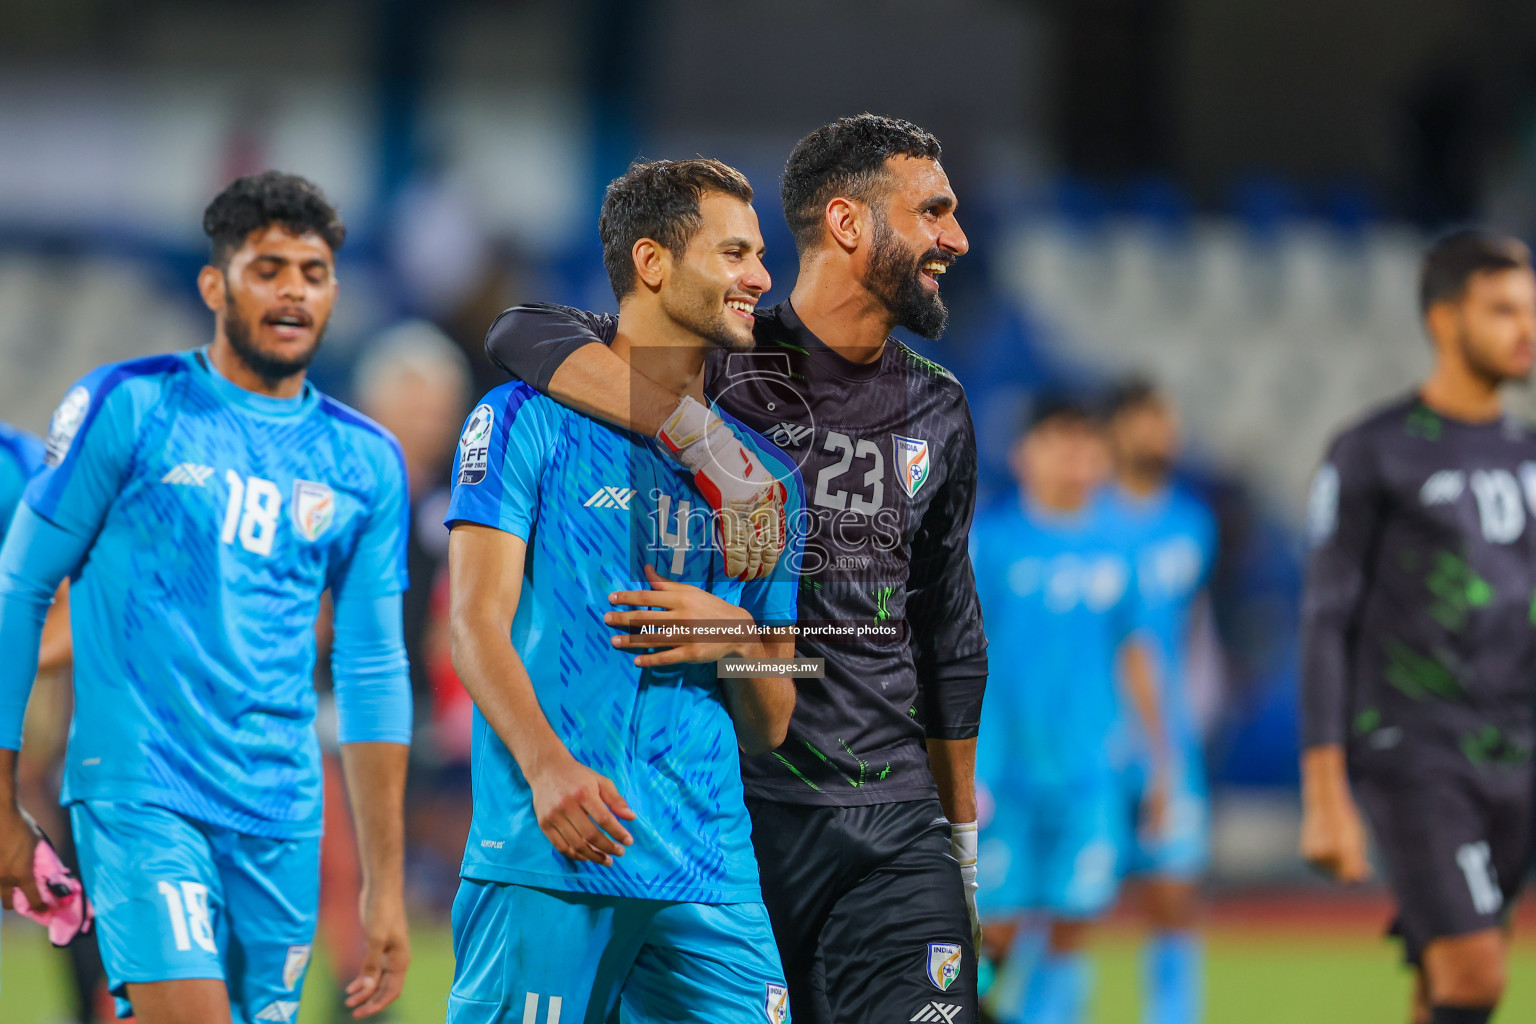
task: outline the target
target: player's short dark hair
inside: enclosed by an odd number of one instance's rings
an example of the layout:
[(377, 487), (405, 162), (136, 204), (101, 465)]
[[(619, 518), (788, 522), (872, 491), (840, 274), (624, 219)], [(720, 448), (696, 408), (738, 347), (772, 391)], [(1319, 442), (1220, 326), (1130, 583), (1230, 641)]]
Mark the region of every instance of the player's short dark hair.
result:
[(891, 157), (902, 156), (940, 160), (942, 147), (934, 136), (906, 120), (865, 113), (841, 118), (812, 131), (797, 143), (785, 166), (780, 185), (785, 217), (800, 252), (806, 252), (819, 242), (826, 204), (837, 196), (868, 202), (886, 182), (886, 163)]
[(1095, 426), (1095, 420), (1088, 404), (1074, 395), (1065, 392), (1048, 391), (1038, 394), (1029, 405), (1023, 418), (1020, 436), (1026, 436), (1046, 425), (1059, 426)]
[(1102, 416), (1106, 421), (1111, 420), (1125, 412), (1150, 406), (1161, 406), (1165, 401), (1163, 394), (1149, 377), (1138, 375), (1122, 379), (1109, 390), (1102, 403)]
[(1422, 262), (1419, 285), (1420, 312), (1426, 314), (1433, 305), (1443, 301), (1456, 301), (1464, 294), (1470, 280), (1477, 274), (1532, 267), (1531, 252), (1527, 245), (1515, 237), (1498, 235), (1475, 229), (1460, 229), (1444, 235), (1431, 245)]
[(675, 255), (682, 252), (702, 225), (701, 202), (707, 192), (717, 192), (751, 203), (754, 189), (741, 172), (720, 161), (705, 157), (683, 160), (638, 161), (607, 186), (600, 214), (599, 232), (603, 248), (603, 261), (616, 298), (622, 299), (636, 288), (637, 277), (632, 254), (636, 243), (648, 237)]
[(210, 240), (210, 263), (222, 267), (252, 232), (278, 225), (295, 235), (318, 234), (335, 253), (344, 244), (346, 229), (338, 213), (315, 184), (300, 176), (272, 170), (239, 178), (226, 187), (206, 208), (203, 217), (203, 230)]

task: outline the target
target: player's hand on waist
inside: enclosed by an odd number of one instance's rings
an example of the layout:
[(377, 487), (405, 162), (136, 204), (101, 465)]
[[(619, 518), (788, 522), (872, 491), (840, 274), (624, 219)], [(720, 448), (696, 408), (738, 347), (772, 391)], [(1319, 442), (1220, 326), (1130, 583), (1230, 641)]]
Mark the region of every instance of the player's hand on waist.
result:
[(44, 907), (45, 903), (38, 889), (33, 869), (35, 850), (41, 836), (31, 818), (17, 806), (11, 805), (0, 810), (0, 905), (13, 910), (13, 894), (18, 889), (25, 894), (28, 904), (33, 907)]
[(624, 853), (624, 847), (633, 844), (633, 837), (619, 820), (632, 821), (637, 817), (610, 779), (584, 766), (562, 748), (525, 772), (531, 788), (536, 816), (540, 829), (556, 849), (568, 858), (610, 865)]
[(714, 510), (716, 538), (726, 561), (727, 575), (745, 581), (763, 578), (772, 572), (784, 548), (787, 535), (785, 512), (786, 489), (715, 412), (686, 395), (656, 436), (679, 463), (694, 474), (695, 484)]
[(621, 650), (663, 648), (635, 656), (636, 666), (651, 667), (681, 663), (711, 663), (729, 655), (756, 656), (762, 652), (762, 634), (749, 612), (699, 587), (665, 579), (649, 566), (645, 568), (652, 590), (622, 591), (608, 595), (612, 605), (639, 606), (639, 610), (606, 612), (603, 619), (608, 625), (635, 631), (614, 636), (610, 642)]

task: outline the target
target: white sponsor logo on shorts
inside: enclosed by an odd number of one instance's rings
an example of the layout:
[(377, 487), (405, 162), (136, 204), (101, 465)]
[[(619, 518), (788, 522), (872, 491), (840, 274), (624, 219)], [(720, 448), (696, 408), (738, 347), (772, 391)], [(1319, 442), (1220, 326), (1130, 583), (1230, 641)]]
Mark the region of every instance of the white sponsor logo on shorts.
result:
[(300, 1005), (298, 1001), (274, 1001), (257, 1013), (255, 1019), (259, 1021), (277, 1022), (285, 1024), (294, 1020)]
[(934, 1001), (919, 1009), (909, 1020), (913, 1022), (936, 1022), (936, 1024), (951, 1024), (962, 1009), (960, 1005), (942, 1003)]

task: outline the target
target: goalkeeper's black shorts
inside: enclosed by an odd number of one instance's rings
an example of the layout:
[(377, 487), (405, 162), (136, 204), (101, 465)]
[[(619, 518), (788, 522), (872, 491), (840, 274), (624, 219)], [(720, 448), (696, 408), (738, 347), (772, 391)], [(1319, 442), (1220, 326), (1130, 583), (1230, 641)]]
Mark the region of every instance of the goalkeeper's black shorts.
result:
[(976, 963), (958, 864), (951, 853), (948, 823), (937, 800), (845, 807), (811, 806), (747, 799), (765, 899), (789, 987), (791, 1012), (797, 1024), (882, 1024), (913, 1021), (940, 1024), (974, 1024), (977, 1020)]

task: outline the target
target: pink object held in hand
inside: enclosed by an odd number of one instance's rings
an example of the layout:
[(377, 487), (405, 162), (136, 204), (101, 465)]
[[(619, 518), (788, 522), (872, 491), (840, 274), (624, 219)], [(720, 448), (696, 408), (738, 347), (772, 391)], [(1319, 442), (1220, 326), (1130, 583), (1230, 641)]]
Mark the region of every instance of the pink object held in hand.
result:
[(89, 931), (94, 915), (81, 883), (62, 862), (49, 842), (40, 838), (34, 851), (33, 868), (35, 882), (44, 902), (43, 908), (32, 908), (26, 896), (18, 886), (13, 892), (13, 908), (21, 915), (47, 927), (51, 944), (60, 947), (66, 946), (80, 934)]

